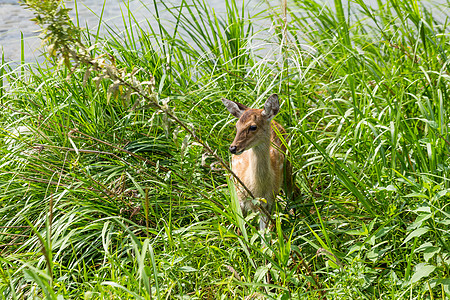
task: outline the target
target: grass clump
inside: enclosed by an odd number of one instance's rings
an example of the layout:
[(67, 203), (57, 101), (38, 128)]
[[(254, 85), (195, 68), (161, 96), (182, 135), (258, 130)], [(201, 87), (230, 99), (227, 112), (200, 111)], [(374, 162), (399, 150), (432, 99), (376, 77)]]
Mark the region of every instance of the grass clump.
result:
[[(338, 0), (331, 7), (311, 0), (285, 3), (286, 11), (270, 7), (253, 17), (229, 0), (225, 16), (219, 16), (202, 1), (164, 7), (173, 17), (175, 26), (134, 23), (132, 11), (124, 11), (125, 32), (111, 31), (105, 38), (76, 27), (67, 18), (63, 3), (54, 0), (41, 7), (38, 1), (26, 1), (48, 30), (45, 37), (50, 45), (47, 61), (23, 72), (2, 61), (0, 157), (0, 252), (0, 290), (4, 298), (107, 298), (306, 299), (445, 299), (449, 294), (449, 188), (448, 89), (448, 52), (450, 48), (446, 17), (434, 17), (436, 9), (413, 1), (379, 1), (376, 9), (358, 0), (346, 7)], [(301, 193), (295, 197), (280, 195), (272, 231), (262, 234), (255, 229), (254, 214), (243, 221), (236, 210), (228, 171), (220, 162), (227, 159), (233, 128), (220, 100), (223, 96), (256, 107), (273, 91), (279, 94), (283, 102), (279, 120), (290, 132), (289, 155)], [(158, 17), (161, 6), (156, 4), (147, 10)], [(272, 23), (271, 29), (258, 27), (265, 22)]]

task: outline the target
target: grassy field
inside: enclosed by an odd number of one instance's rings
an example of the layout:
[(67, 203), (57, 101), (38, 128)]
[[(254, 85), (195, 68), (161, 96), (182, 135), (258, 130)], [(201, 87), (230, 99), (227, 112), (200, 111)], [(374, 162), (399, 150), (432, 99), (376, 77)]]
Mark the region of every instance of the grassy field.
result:
[[(44, 63), (16, 67), (3, 59), (0, 68), (0, 293), (6, 299), (448, 299), (450, 292), (449, 134), (450, 85), (448, 7), (427, 2), (390, 0), (372, 8), (358, 0), (347, 3), (335, 0), (331, 7), (314, 0), (299, 0), (261, 5), (261, 12), (251, 16), (233, 0), (226, 0), (227, 13), (219, 16), (202, 0), (183, 1), (173, 6), (144, 2), (150, 18), (158, 18), (161, 9), (170, 11), (174, 23), (160, 22), (155, 26), (134, 23), (133, 11), (123, 11), (124, 32), (118, 32), (99, 19), (99, 23), (110, 32), (102, 38), (97, 31), (81, 30), (64, 18), (66, 12), (54, 1), (28, 0), (28, 4), (40, 17), (36, 20), (47, 28), (44, 38), (49, 46)], [(236, 210), (230, 175), (219, 160), (229, 161), (228, 147), (234, 136), (234, 121), (220, 101), (224, 97), (258, 108), (271, 93), (279, 93), (282, 105), (276, 120), (290, 133), (289, 153), (299, 194), (294, 197), (281, 194), (273, 217), (275, 225), (266, 233), (258, 232), (258, 215), (252, 214), (243, 221)]]

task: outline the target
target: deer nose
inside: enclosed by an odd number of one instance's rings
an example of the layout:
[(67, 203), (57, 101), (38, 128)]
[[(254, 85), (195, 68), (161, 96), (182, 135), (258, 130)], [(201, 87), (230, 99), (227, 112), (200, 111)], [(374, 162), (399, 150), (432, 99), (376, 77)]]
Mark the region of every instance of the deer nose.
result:
[(232, 154), (235, 154), (236, 152), (237, 147), (235, 146), (231, 146), (230, 145), (229, 150)]

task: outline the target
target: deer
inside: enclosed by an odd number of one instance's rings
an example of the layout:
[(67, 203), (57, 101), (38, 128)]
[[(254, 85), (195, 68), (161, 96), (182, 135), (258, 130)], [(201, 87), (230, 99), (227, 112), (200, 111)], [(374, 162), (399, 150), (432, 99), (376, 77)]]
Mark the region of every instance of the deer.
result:
[[(261, 231), (265, 230), (268, 222), (277, 196), (284, 185), (286, 194), (291, 192), (292, 188), (290, 163), (285, 159), (286, 147), (279, 136), (286, 140), (286, 131), (282, 126), (272, 119), (278, 114), (280, 108), (277, 94), (272, 94), (266, 101), (263, 109), (253, 109), (234, 101), (222, 98), (222, 102), (232, 116), (238, 118), (236, 125), (236, 135), (229, 148), (232, 155), (231, 164), (232, 171), (245, 185), (255, 198), (263, 198), (259, 205), (263, 207), (262, 214), (260, 218), (259, 227)], [(235, 184), (240, 206), (245, 217), (249, 211), (256, 212), (260, 210), (249, 197), (248, 193), (241, 185)]]

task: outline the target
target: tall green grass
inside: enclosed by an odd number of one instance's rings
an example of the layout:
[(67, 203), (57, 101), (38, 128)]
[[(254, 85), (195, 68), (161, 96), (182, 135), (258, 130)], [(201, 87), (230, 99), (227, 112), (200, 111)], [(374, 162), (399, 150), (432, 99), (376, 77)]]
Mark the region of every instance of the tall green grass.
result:
[[(127, 80), (146, 83), (154, 76), (153, 94), (160, 108), (144, 101), (139, 93), (126, 94), (126, 88), (111, 81), (110, 77), (86, 65), (52, 58), (33, 67), (21, 66), (15, 71), (2, 59), (1, 72), (0, 157), (0, 290), (4, 298), (165, 299), (177, 298), (234, 299), (446, 299), (449, 295), (449, 216), (448, 61), (449, 41), (446, 17), (434, 17), (436, 9), (415, 1), (379, 1), (376, 9), (360, 1), (346, 3), (336, 0), (333, 7), (312, 0), (287, 2), (286, 15), (277, 4), (250, 17), (241, 3), (226, 1), (226, 14), (218, 14), (202, 0), (174, 4), (142, 3), (151, 18), (155, 17), (158, 25), (136, 23), (131, 10), (123, 12), (124, 33), (102, 24), (110, 33), (104, 37), (82, 30), (81, 40), (98, 63), (128, 76)], [(300, 192), (294, 199), (280, 195), (271, 232), (259, 233), (255, 214), (242, 220), (227, 173), (199, 141), (206, 143), (227, 161), (227, 148), (233, 137), (232, 120), (219, 101), (224, 96), (258, 108), (268, 95), (276, 92), (282, 100), (282, 110), (277, 119), (290, 132), (289, 155)], [(161, 8), (172, 14), (174, 24), (168, 24), (159, 18)], [(183, 126), (170, 118), (169, 111), (175, 114)]]

